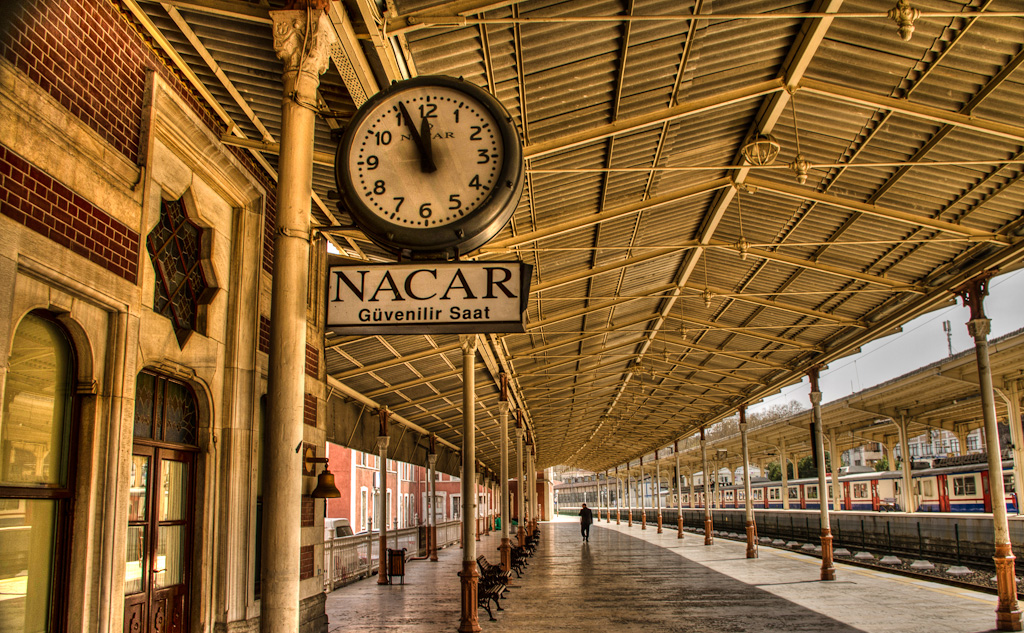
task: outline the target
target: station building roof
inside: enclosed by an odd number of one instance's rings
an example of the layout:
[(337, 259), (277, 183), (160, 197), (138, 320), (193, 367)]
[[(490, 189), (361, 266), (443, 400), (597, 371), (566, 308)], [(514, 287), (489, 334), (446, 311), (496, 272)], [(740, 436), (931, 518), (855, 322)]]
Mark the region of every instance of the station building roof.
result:
[[(494, 93), (510, 112), (523, 137), (528, 174), (524, 195), (508, 226), (471, 259), (519, 259), (535, 266), (524, 334), (481, 335), (477, 383), (478, 457), (487, 469), (498, 470), (498, 372), (511, 376), (512, 408), (522, 410), (542, 468), (562, 463), (599, 472), (690, 436), (802, 378), (809, 368), (835, 361), (919, 315), (950, 302), (954, 289), (985, 271), (1018, 267), (1023, 253), (1024, 99), (1024, 17), (1016, 0), (915, 0), (907, 12), (891, 0), (628, 0), (394, 0), (327, 1), (333, 37), (331, 66), (321, 79), (315, 145), (313, 219), (346, 258), (381, 261), (391, 258), (359, 233), (332, 200), (334, 132), (344, 127), (360, 104), (389, 82), (423, 74), (460, 76)], [(224, 125), (224, 142), (246, 147), (276, 176), (281, 104), (281, 63), (275, 58), (270, 13), (282, 0), (123, 0), (133, 19)], [(326, 366), (332, 382), (392, 410), (399, 422), (459, 446), (462, 414), (461, 352), (455, 335), (326, 337)], [(780, 150), (771, 164), (751, 164), (751, 140), (770, 135)], [(873, 438), (871, 430), (856, 428), (862, 407), (891, 406), (850, 400), (844, 409), (855, 432)], [(957, 381), (937, 376), (943, 395), (960, 388)]]

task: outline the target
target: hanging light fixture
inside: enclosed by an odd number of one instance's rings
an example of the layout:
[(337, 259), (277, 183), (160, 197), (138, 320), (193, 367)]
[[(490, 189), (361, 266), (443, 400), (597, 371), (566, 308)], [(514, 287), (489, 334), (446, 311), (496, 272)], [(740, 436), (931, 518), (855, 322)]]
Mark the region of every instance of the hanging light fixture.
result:
[(749, 244), (745, 238), (744, 235), (742, 219), (741, 197), (740, 190), (737, 188), (736, 197), (738, 210), (739, 226), (740, 237), (739, 238), (735, 245), (740, 254), (741, 260), (746, 260), (749, 248)]
[(701, 292), (701, 296), (704, 302), (706, 308), (710, 309), (712, 301), (714, 294), (710, 290), (708, 284), (707, 258), (705, 255), (703, 258), (704, 262), (705, 282), (705, 289)]
[(914, 21), (920, 17), (920, 10), (912, 7), (907, 0), (898, 0), (895, 6), (886, 13), (890, 19), (898, 25), (898, 33), (904, 41), (910, 41), (915, 30)]
[(797, 182), (802, 185), (806, 183), (810, 164), (803, 155), (801, 151), (795, 104), (795, 91), (791, 95), (791, 102), (790, 102), (793, 120), (796, 145), (797, 152), (791, 167), (795, 173)]
[(771, 165), (776, 159), (780, 151), (781, 147), (777, 140), (769, 134), (764, 134), (758, 133), (748, 139), (741, 148), (741, 153), (746, 160), (750, 163), (757, 166), (764, 166)]

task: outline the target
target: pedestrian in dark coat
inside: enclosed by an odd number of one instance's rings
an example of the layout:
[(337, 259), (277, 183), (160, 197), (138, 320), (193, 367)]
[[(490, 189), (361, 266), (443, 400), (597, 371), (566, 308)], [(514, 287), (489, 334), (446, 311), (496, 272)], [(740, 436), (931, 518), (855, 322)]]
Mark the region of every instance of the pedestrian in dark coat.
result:
[(589, 533), (590, 527), (593, 521), (592, 511), (584, 503), (579, 514), (581, 518), (581, 531), (584, 542), (589, 542)]

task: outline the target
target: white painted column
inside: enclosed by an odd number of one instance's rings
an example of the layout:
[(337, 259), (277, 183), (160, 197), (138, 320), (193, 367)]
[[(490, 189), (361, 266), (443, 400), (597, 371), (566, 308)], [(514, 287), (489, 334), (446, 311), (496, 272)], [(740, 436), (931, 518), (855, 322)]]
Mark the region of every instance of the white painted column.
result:
[(981, 303), (985, 289), (979, 281), (972, 284), (971, 299), (965, 298), (965, 303), (971, 301), (971, 319), (968, 323), (968, 329), (974, 339), (985, 428), (987, 455), (994, 535), (997, 588), (997, 629), (1007, 631), (1018, 631), (1022, 630), (1021, 611), (1018, 604), (1015, 574), (1015, 560), (1010, 539), (1003, 481), (1001, 455), (994, 399), (987, 337), (990, 330), (990, 320), (984, 317)]
[[(501, 490), (500, 496), (501, 504), (500, 512), (501, 520), (501, 543), (500, 547), (503, 571), (511, 571), (511, 553), (509, 523), (510, 518), (508, 458), (508, 422), (509, 404), (506, 390), (500, 403), (500, 468)], [(502, 384), (503, 390), (507, 389), (507, 375), (502, 373)]]
[(740, 420), (741, 446), (744, 472), (745, 516), (746, 537), (747, 539), (746, 558), (758, 558), (756, 538), (756, 529), (754, 517), (749, 456), (747, 428), (745, 413), (745, 407), (739, 407)]
[[(380, 461), (379, 466), (380, 490), (378, 512), (379, 522), (378, 527), (379, 531), (378, 548), (378, 575), (377, 584), (382, 585), (389, 584), (387, 573), (386, 551), (387, 547), (388, 517), (389, 510), (387, 499), (387, 450), (390, 438), (386, 435), (380, 435), (377, 439), (376, 446)], [(386, 421), (388, 414), (386, 409), (381, 409), (381, 430), (386, 430)]]
[(677, 500), (677, 539), (683, 539), (684, 535), (684, 524), (682, 510), (682, 480), (678, 447), (676, 443), (675, 450), (675, 485)]
[(1021, 512), (1021, 502), (1024, 497), (1024, 428), (1021, 423), (1021, 401), (1018, 380), (1014, 379), (1007, 382), (1004, 390), (997, 390), (1007, 406), (1008, 418), (1007, 422), (1011, 433), (1014, 481), (1014, 488), (1013, 492), (1018, 516)]
[(303, 439), (306, 330), (306, 305), (309, 265), (309, 237), (313, 150), (316, 113), (307, 104), (315, 104), (320, 75), (327, 69), (330, 23), (323, 11), (287, 10), (269, 12), (274, 24), (274, 51), (283, 62), (281, 122), (273, 281), (271, 296), (271, 325), (267, 393), (268, 407), (264, 430), (263, 455), (262, 591), (260, 628), (263, 633), (293, 633), (299, 630), (301, 521), (302, 451), (296, 451)]
[(519, 547), (525, 546), (525, 523), (524, 519), (525, 507), (525, 485), (523, 477), (523, 438), (524, 432), (521, 421), (517, 420), (515, 432), (516, 436), (516, 457), (517, 479), (517, 518)]
[(429, 475), (428, 488), (429, 504), (428, 531), (430, 543), (430, 550), (428, 554), (432, 562), (438, 562), (438, 557), (437, 552), (438, 548), (436, 524), (436, 518), (437, 510), (435, 506), (436, 502), (436, 465), (437, 457), (436, 453), (432, 452), (428, 455), (428, 471)]
[(815, 426), (815, 447), (818, 463), (818, 481), (822, 555), (821, 572), (820, 576), (821, 580), (835, 580), (835, 573), (832, 552), (832, 539), (830, 527), (828, 500), (828, 489), (826, 483), (826, 469), (824, 451), (824, 434), (823, 430), (820, 405), (822, 396), (818, 386), (818, 370), (815, 366), (809, 373), (811, 386), (810, 399), (812, 403), (812, 413)]
[(703, 480), (703, 502), (705, 519), (704, 524), (704, 545), (713, 545), (713, 539), (712, 535), (713, 527), (713, 519), (711, 509), (712, 496), (710, 492), (711, 488), (711, 479), (709, 476), (705, 430), (701, 427), (700, 436), (700, 443), (702, 460)]
[(902, 473), (901, 488), (903, 492), (902, 499), (904, 512), (916, 512), (916, 507), (912, 485), (912, 460), (909, 447), (908, 426), (908, 422), (901, 413), (899, 420), (894, 420), (898, 429), (901, 452), (901, 467)]
[(479, 631), (480, 627), (477, 612), (478, 573), (476, 567), (475, 529), (477, 513), (476, 467), (475, 452), (475, 358), (477, 346), (477, 339), (475, 335), (460, 335), (462, 352), (463, 370), (463, 452), (461, 489), (462, 487), (462, 538), (463, 546), (462, 569), (459, 575), (461, 579), (461, 615), (459, 631), (463, 633)]
[(783, 437), (779, 445), (780, 455), (780, 460), (782, 479), (782, 488), (781, 492), (782, 496), (782, 507), (786, 510), (790, 510), (788, 475), (788, 459), (786, 441)]
[(656, 480), (652, 488), (652, 492), (655, 498), (655, 503), (657, 515), (656, 517), (657, 523), (657, 533), (660, 534), (663, 532), (663, 523), (661, 507), (661, 490), (660, 485), (661, 481), (660, 472), (660, 461), (656, 461), (655, 470)]
[(632, 527), (632, 503), (633, 505), (631, 486), (631, 476), (627, 470), (625, 489), (628, 515), (627, 522), (628, 527)]

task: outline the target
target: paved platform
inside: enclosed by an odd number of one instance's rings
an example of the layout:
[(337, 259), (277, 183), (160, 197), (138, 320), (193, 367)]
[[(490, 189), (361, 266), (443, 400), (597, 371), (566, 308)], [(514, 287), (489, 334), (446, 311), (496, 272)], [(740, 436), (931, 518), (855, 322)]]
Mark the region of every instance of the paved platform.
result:
[[(502, 602), (505, 611), (495, 612), (496, 622), (488, 621), (486, 611), (479, 610), (483, 631), (506, 632), (561, 631), (675, 631), (691, 633), (791, 632), (866, 633), (976, 633), (995, 630), (995, 596), (838, 564), (836, 582), (818, 581), (820, 560), (789, 551), (761, 548), (759, 559), (746, 560), (744, 543), (718, 539), (712, 547), (703, 546), (703, 537), (689, 533), (679, 542), (673, 525), (659, 536), (651, 525), (645, 530), (601, 522), (592, 528), (589, 544), (582, 543), (577, 522), (559, 521), (542, 524), (542, 541), (524, 574)], [(422, 632), (456, 631), (459, 623), (459, 571), (462, 551), (456, 546), (439, 553), (440, 562), (414, 561), (407, 565), (406, 585), (378, 586), (374, 577), (337, 590), (326, 597), (330, 632), (395, 631)], [(477, 543), (477, 552), (497, 564), (500, 533), (492, 533)]]

